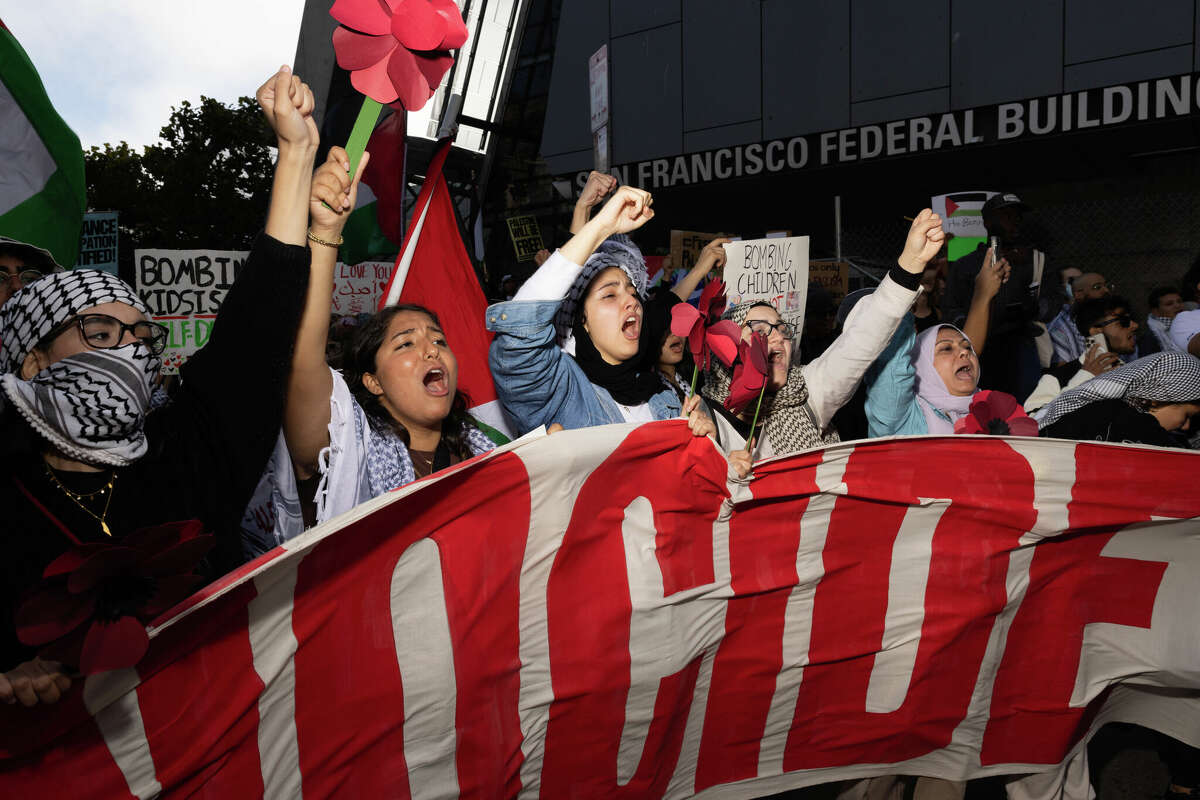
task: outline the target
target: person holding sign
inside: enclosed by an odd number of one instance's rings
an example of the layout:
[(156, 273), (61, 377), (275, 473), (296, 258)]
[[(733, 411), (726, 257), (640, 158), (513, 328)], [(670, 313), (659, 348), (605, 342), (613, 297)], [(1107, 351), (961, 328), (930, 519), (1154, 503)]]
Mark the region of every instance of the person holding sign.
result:
[[(240, 519), (267, 461), (280, 423), (292, 348), (308, 284), (309, 258), (305, 235), (311, 164), (318, 145), (311, 91), (284, 67), (258, 90), (257, 99), (277, 136), (278, 158), (266, 225), (219, 314), (209, 343), (183, 368), (181, 388), (171, 403), (150, 413), (150, 399), (165, 342), (165, 329), (147, 319), (147, 309), (132, 288), (109, 273), (92, 269), (54, 273), (20, 290), (0, 311), (4, 335), (0, 353), (0, 386), (3, 396), (0, 502), (5, 510), (0, 565), (0, 703), (55, 703), (70, 686), (74, 666), (43, 661), (18, 637), (15, 612), (22, 597), (41, 584), (44, 569), (66, 553), (92, 553), (98, 545), (147, 540), (140, 528), (196, 518), (215, 538), (207, 578), (241, 564)], [(129, 613), (111, 597), (114, 607), (93, 614)], [(131, 596), (145, 590), (133, 585)]]
[(335, 146), (313, 178), (310, 215), (313, 278), (295, 349), (283, 433), (287, 459), (278, 447), (272, 471), (277, 540), (286, 540), (302, 532), (305, 522), (299, 500), (314, 497), (311, 517), (319, 524), (369, 499), (495, 447), (466, 413), (467, 400), (457, 389), (458, 363), (435, 312), (417, 305), (399, 304), (381, 310), (364, 323), (344, 361), (349, 378), (327, 366), (326, 355), (334, 271), (343, 227), (353, 209), (360, 179), (369, 158), (366, 154), (352, 180), (349, 174), (349, 160), (344, 149)]
[(852, 397), (864, 374), (889, 342), (914, 301), (925, 266), (937, 255), (944, 238), (941, 218), (926, 208), (913, 221), (902, 254), (876, 290), (856, 304), (838, 337), (820, 357), (800, 367), (792, 364), (794, 330), (769, 303), (759, 302), (734, 307), (725, 315), (742, 327), (742, 335), (747, 341), (755, 331), (767, 337), (770, 372), (759, 418), (759, 431), (750, 431), (753, 408), (737, 417), (724, 410), (722, 405), (730, 391), (732, 373), (715, 358), (706, 379), (704, 392), (721, 416), (720, 439), (726, 449), (737, 450), (749, 443), (757, 459), (790, 453), (838, 441), (838, 434), (832, 426), (833, 415)]
[(624, 422), (646, 422), (685, 416), (694, 435), (703, 436), (713, 431), (712, 419), (698, 410), (698, 396), (683, 401), (663, 382), (653, 367), (661, 341), (650, 341), (650, 326), (644, 324), (645, 263), (638, 248), (624, 235), (642, 226), (654, 216), (650, 193), (627, 186), (619, 188), (614, 196), (522, 286), (512, 301), (489, 306), (485, 323), (496, 335), (490, 350), (490, 364), (499, 398), (521, 434), (542, 425), (561, 424), (565, 429)]

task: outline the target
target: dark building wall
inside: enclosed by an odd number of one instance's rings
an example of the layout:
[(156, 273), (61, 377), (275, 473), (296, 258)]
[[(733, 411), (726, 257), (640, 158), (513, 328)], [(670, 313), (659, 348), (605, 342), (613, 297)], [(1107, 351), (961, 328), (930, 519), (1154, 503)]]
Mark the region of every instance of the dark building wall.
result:
[(1200, 0), (1165, 0), (1136, 4), (1113, 0), (1012, 0), (1000, 5), (968, 0), (776, 0), (564, 0), (541, 152), (552, 173), (565, 174), (591, 165), (591, 136), (588, 123), (587, 59), (602, 43), (610, 45), (613, 163), (628, 162), (1138, 80), (1200, 69)]

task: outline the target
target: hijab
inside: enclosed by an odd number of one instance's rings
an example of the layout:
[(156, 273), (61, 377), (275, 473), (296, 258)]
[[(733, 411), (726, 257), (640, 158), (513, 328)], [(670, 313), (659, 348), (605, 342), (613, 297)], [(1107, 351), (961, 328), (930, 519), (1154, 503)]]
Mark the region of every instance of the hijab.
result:
[(955, 422), (967, 415), (974, 394), (966, 396), (957, 396), (950, 393), (934, 365), (934, 353), (939, 332), (944, 329), (951, 329), (966, 338), (962, 331), (953, 325), (941, 324), (922, 331), (917, 337), (912, 356), (916, 373), (916, 387), (918, 403), (923, 413), (930, 434), (953, 434)]

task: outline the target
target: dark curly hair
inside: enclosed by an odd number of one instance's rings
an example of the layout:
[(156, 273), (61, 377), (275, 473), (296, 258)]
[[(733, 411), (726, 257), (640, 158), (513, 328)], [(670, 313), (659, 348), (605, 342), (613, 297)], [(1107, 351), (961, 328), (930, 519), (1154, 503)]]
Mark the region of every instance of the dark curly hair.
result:
[[(386, 410), (378, 396), (369, 391), (363, 383), (363, 375), (377, 371), (376, 356), (384, 342), (388, 328), (395, 315), (404, 312), (414, 312), (426, 315), (441, 329), (441, 323), (436, 314), (428, 308), (414, 304), (396, 304), (376, 313), (361, 327), (344, 362), (347, 383), (355, 399), (364, 410), (372, 427), (392, 431), (409, 447), (410, 439), (407, 429)], [(473, 424), (467, 410), (470, 406), (470, 399), (464, 392), (456, 389), (450, 412), (442, 422), (441, 441), (453, 455), (465, 460), (473, 456), (463, 434), (463, 426)]]

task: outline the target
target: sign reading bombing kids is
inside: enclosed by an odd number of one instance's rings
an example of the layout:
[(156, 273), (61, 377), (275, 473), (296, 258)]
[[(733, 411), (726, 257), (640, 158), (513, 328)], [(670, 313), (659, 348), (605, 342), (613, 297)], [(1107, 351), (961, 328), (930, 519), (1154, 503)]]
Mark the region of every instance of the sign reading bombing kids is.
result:
[(214, 321), (227, 292), (246, 261), (249, 252), (214, 250), (135, 250), (135, 283), (139, 296), (149, 309), (152, 319), (166, 326), (169, 331), (167, 347), (162, 356), (164, 374), (175, 374), (185, 361), (208, 341)]
[(733, 306), (760, 301), (769, 303), (775, 307), (784, 321), (792, 323), (798, 331), (802, 328), (807, 295), (809, 264), (809, 236), (736, 241), (724, 245), (727, 257), (723, 273), (729, 305)]

